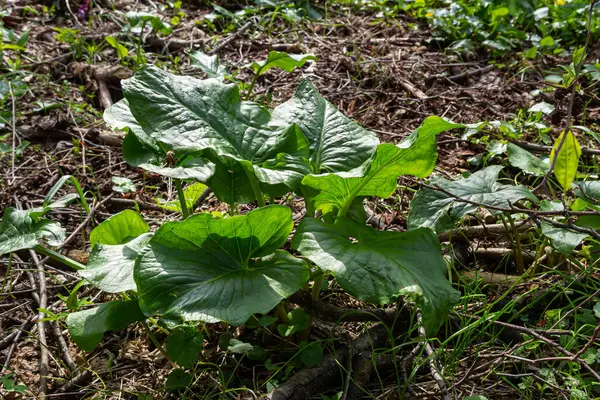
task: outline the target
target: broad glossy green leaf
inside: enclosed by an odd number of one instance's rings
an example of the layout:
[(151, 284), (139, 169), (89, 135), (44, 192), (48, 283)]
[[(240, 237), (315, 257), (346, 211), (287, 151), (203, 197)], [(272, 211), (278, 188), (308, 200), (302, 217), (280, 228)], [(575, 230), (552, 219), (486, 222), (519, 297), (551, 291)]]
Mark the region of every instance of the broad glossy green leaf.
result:
[(160, 152), (160, 148), (157, 142), (148, 135), (147, 135), (131, 113), (127, 99), (122, 99), (111, 106), (104, 111), (103, 118), (108, 125), (115, 129), (124, 130), (128, 130), (134, 133), (141, 146), (148, 148), (144, 149), (150, 153), (156, 153)]
[(287, 72), (292, 72), (295, 68), (302, 67), (307, 61), (316, 61), (317, 57), (310, 54), (289, 54), (285, 52), (274, 51), (270, 51), (266, 60), (259, 62), (253, 62), (250, 66), (256, 75), (259, 75), (272, 68), (279, 68)]
[(291, 99), (277, 107), (273, 112), (273, 118), (298, 124), (306, 136), (310, 144), (310, 155), (311, 169), (313, 173), (349, 171), (362, 165), (373, 155), (379, 141), (374, 133), (365, 129), (338, 110), (328, 101), (320, 95), (310, 80), (305, 80), (300, 83)]
[(554, 248), (561, 253), (567, 255), (571, 254), (576, 247), (590, 235), (583, 233), (574, 231), (569, 229), (558, 227), (546, 222), (542, 222), (542, 234), (549, 238), (552, 246)]
[(125, 244), (130, 240), (139, 236), (149, 231), (149, 226), (138, 213), (132, 210), (125, 210), (110, 217), (94, 228), (90, 234), (90, 242), (92, 246), (97, 244), (114, 245)]
[(113, 293), (119, 293), (130, 290), (136, 290), (136, 287), (133, 276), (133, 272), (136, 259), (146, 244), (150, 241), (152, 234), (145, 233), (125, 244), (113, 245), (97, 244), (92, 248), (87, 265), (87, 268), (79, 271), (80, 275), (93, 285), (106, 292)]
[(266, 314), (281, 301), (301, 288), (309, 279), (309, 269), (305, 262), (279, 249), (286, 241), (293, 226), (290, 208), (273, 205), (254, 210), (246, 215), (222, 219), (213, 218), (210, 214), (197, 214), (183, 221), (164, 224), (156, 233), (146, 250), (137, 261), (134, 274), (137, 285), (141, 307), (147, 315), (161, 314), (170, 319), (212, 322), (224, 321), (233, 324), (243, 324), (254, 313)]
[[(542, 234), (546, 236), (550, 240), (550, 244), (558, 251), (566, 255), (571, 254), (576, 247), (589, 235), (569, 229), (559, 227), (547, 222), (542, 222), (541, 226), (542, 230)], [(563, 211), (564, 207), (562, 203), (558, 201), (554, 201), (542, 200), (540, 203), (540, 210), (545, 211)], [(565, 223), (564, 218), (554, 217), (559, 222)]]
[(531, 174), (538, 176), (542, 176), (546, 174), (550, 167), (548, 163), (522, 148), (512, 143), (508, 143), (507, 148), (508, 160), (511, 165)]
[[(579, 160), (581, 153), (581, 149), (577, 140), (570, 130), (561, 134), (556, 140), (551, 153), (550, 159), (553, 160), (556, 158), (555, 166), (553, 172), (564, 191), (569, 190), (573, 181), (576, 177)], [(558, 154), (556, 154), (556, 150), (563, 139), (564, 134), (566, 138)]]
[(170, 332), (166, 342), (166, 351), (174, 362), (185, 368), (192, 368), (200, 356), (203, 348), (204, 338), (202, 334), (194, 327), (190, 326), (181, 326)]
[(69, 314), (66, 320), (68, 329), (73, 339), (78, 346), (85, 351), (93, 351), (103, 338), (105, 332), (110, 331), (119, 331), (125, 329), (132, 323), (145, 320), (145, 316), (142, 313), (136, 300), (128, 300), (126, 301), (112, 301), (90, 309)]
[[(199, 80), (194, 78), (170, 74), (155, 67), (147, 67), (137, 73), (134, 77), (123, 82), (124, 93), (129, 103), (131, 112), (143, 130), (157, 142), (174, 151), (176, 155), (183, 154), (200, 155), (217, 164), (217, 169), (233, 162), (244, 163), (252, 167), (233, 168), (232, 180), (243, 179), (250, 172), (262, 185), (267, 185), (263, 190), (270, 194), (269, 188), (284, 185), (289, 190), (294, 188), (308, 171), (308, 166), (304, 159), (308, 158), (308, 143), (302, 132), (297, 126), (272, 120), (268, 111), (256, 103), (241, 100), (237, 85), (223, 83), (215, 79)], [(232, 169), (214, 172), (223, 180)], [(223, 194), (209, 182), (221, 200), (229, 193)], [(250, 195), (246, 192), (239, 202)], [(231, 182), (226, 186), (234, 186)], [(243, 173), (240, 179), (240, 169)]]
[[(525, 187), (501, 184), (497, 182), (498, 176), (503, 167), (499, 166), (490, 166), (471, 175), (467, 178), (455, 181), (451, 181), (438, 177), (433, 178), (429, 184), (431, 186), (438, 186), (455, 196), (447, 194), (442, 191), (429, 188), (422, 188), (413, 198), (408, 218), (408, 226), (409, 230), (421, 227), (428, 227), (439, 233), (451, 228), (455, 221), (479, 209), (478, 205), (462, 202), (454, 196), (486, 206), (507, 207), (520, 200), (527, 199), (538, 203), (538, 198)], [(498, 211), (490, 210), (494, 215)]]
[(410, 232), (378, 231), (372, 228), (342, 218), (334, 224), (326, 224), (316, 219), (308, 218), (301, 222), (292, 241), (292, 248), (297, 250), (320, 268), (333, 274), (342, 288), (352, 295), (366, 301), (381, 304), (393, 303), (398, 295), (407, 295), (413, 297), (422, 312), (424, 326), (429, 334), (435, 334), (446, 317), (453, 304), (458, 300), (460, 293), (453, 289), (446, 277), (447, 268), (442, 257), (439, 240), (430, 229), (420, 229)]
[(365, 175), (361, 177), (352, 176), (342, 173), (333, 173), (321, 175), (309, 175), (304, 178), (302, 184), (319, 192), (314, 199), (316, 208), (326, 213), (334, 209), (348, 209), (357, 196), (374, 196), (386, 198), (393, 194), (397, 186), (397, 178), (401, 175), (411, 175), (423, 178), (429, 175), (433, 170), (437, 159), (436, 142), (436, 135), (449, 129), (465, 127), (465, 125), (451, 123), (439, 117), (427, 117), (422, 125), (413, 132), (404, 141), (397, 145), (389, 144), (380, 144), (371, 163)]
[(190, 62), (191, 66), (197, 68), (201, 69), (206, 74), (208, 78), (215, 78), (222, 79), (228, 75), (227, 69), (223, 66), (220, 63), (217, 55), (208, 55), (200, 51), (193, 50), (189, 52)]
[(32, 219), (30, 210), (19, 210), (9, 207), (4, 210), (3, 218), (0, 224), (0, 255), (23, 249), (30, 249), (43, 242), (53, 246), (58, 246), (65, 240), (65, 230), (61, 227), (60, 223), (43, 218)]
[(127, 129), (128, 132), (124, 139), (122, 147), (124, 159), (132, 166), (141, 168), (150, 172), (177, 179), (192, 179), (205, 182), (213, 175), (215, 167), (213, 163), (195, 154), (190, 154), (184, 151), (173, 151), (173, 157), (176, 163), (170, 166), (167, 162), (168, 146), (161, 146), (158, 142), (145, 132), (131, 113), (127, 99), (123, 99), (105, 110), (104, 117), (106, 124), (116, 129)]

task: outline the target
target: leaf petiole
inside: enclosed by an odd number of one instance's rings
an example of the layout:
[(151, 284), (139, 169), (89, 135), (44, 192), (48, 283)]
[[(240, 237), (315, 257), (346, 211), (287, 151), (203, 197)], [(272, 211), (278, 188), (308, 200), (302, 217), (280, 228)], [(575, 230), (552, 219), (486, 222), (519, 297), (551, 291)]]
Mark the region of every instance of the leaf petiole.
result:
[(82, 270), (86, 269), (86, 266), (78, 262), (59, 253), (44, 247), (40, 245), (36, 245), (33, 249), (35, 251), (51, 258), (62, 263), (63, 264), (76, 270)]
[(184, 192), (182, 186), (181, 179), (174, 179), (177, 191), (178, 196), (181, 206), (183, 217), (185, 220), (189, 215), (189, 211), (187, 207), (187, 204)]

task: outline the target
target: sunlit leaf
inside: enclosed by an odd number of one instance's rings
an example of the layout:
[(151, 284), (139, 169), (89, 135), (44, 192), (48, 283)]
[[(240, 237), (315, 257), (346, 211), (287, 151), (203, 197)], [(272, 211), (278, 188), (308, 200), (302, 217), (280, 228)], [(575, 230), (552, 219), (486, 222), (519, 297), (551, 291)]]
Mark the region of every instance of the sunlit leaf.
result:
[[(579, 143), (571, 131), (565, 131), (556, 140), (550, 155), (551, 162), (555, 162), (554, 174), (564, 191), (569, 190), (576, 176), (581, 150)], [(566, 134), (566, 137), (562, 146), (557, 155), (557, 149)]]

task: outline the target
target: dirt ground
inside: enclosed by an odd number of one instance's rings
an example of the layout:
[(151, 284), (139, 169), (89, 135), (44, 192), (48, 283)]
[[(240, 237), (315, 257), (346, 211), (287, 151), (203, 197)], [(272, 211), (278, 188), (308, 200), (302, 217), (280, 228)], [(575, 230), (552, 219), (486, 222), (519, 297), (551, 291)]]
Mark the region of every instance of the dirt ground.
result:
[[(566, 61), (548, 56), (533, 62), (507, 58), (503, 65), (488, 67), (488, 54), (475, 54), (466, 59), (446, 51), (433, 41), (427, 27), (405, 15), (384, 22), (367, 9), (351, 13), (340, 7), (331, 9), (326, 20), (303, 20), (293, 27), (278, 20), (270, 31), (255, 24), (217, 52), (223, 63), (234, 67), (265, 58), (269, 48), (317, 55), (318, 61), (291, 74), (272, 69), (257, 81), (258, 98), (272, 97), (271, 107), (290, 98), (299, 80), (309, 76), (322, 95), (346, 114), (379, 135), (381, 141), (398, 143), (427, 117), (435, 114), (460, 123), (512, 119), (518, 111), (538, 101), (530, 92), (543, 86), (543, 71)], [(0, 157), (2, 176), (0, 208), (39, 206), (47, 192), (63, 174), (75, 175), (85, 189), (102, 200), (113, 194), (93, 215), (96, 223), (138, 201), (151, 227), (169, 216), (156, 206), (153, 198), (174, 196), (174, 189), (161, 179), (130, 167), (122, 160), (119, 136), (104, 125), (95, 71), (119, 64), (114, 48), (104, 45), (104, 36), (120, 36), (121, 29), (109, 15), (129, 11), (152, 11), (151, 1), (116, 1), (115, 12), (99, 2), (91, 9), (89, 24), (76, 22), (66, 9), (51, 17), (42, 11), (42, 5), (52, 6), (52, 1), (6, 1), (11, 14), (4, 19), (6, 26), (20, 33), (30, 29), (29, 38), (20, 66), (29, 90), (13, 105), (19, 116), (13, 122), (19, 139), (31, 141), (12, 168), (10, 153)], [(72, 342), (61, 318), (47, 323), (45, 334), (49, 351), (48, 398), (145, 398), (138, 393), (174, 399), (177, 395), (159, 390), (172, 367), (151, 343), (142, 328), (107, 334), (100, 348), (89, 354), (79, 350)], [(28, 251), (18, 253), (9, 272), (7, 258), (0, 259), (0, 273), (5, 277), (0, 298), (0, 364), (5, 364), (4, 372), (13, 371), (20, 382), (36, 392), (40, 384), (40, 333), (36, 322), (40, 279)], [(209, 50), (236, 33), (221, 35), (206, 33), (193, 21), (200, 20), (211, 10), (184, 2), (186, 16), (169, 37), (146, 36), (144, 47), (149, 63), (175, 64), (178, 72), (202, 77), (202, 73), (190, 67), (186, 49)], [(440, 136), (438, 173), (453, 175), (468, 169), (467, 160), (483, 150), (450, 134)], [(45, 277), (48, 307), (56, 316), (69, 311), (58, 296), (67, 294), (80, 278), (64, 267), (49, 263)], [(53, 212), (51, 217), (61, 221), (70, 233), (83, 222), (84, 214), (78, 206)], [(88, 234), (94, 224), (87, 225), (67, 246), (68, 255), (86, 261)], [(131, 196), (112, 192), (112, 176), (130, 177), (140, 190)], [(196, 384), (206, 397), (219, 396), (219, 385), (212, 373), (205, 373)], [(121, 98), (119, 78), (129, 70), (124, 66), (100, 83), (108, 85), (113, 103)], [(436, 386), (425, 368), (416, 382), (426, 388), (418, 398), (436, 398)], [(78, 29), (78, 45), (57, 41), (57, 28)], [(507, 385), (499, 385), (488, 390), (488, 398), (512, 398)], [(477, 388), (481, 381), (468, 379), (456, 388), (463, 395)], [(110, 300), (108, 296), (86, 287), (82, 293), (93, 301)], [(95, 44), (103, 48), (87, 60), (82, 46)], [(204, 350), (218, 363), (216, 340), (211, 340)], [(59, 103), (58, 107), (39, 113), (39, 101)], [(244, 364), (237, 373), (253, 378), (253, 364)], [(41, 12), (23, 17), (20, 11), (28, 5)], [(216, 209), (217, 201), (210, 197), (203, 209)], [(249, 81), (249, 70), (241, 70), (237, 77)], [(403, 220), (385, 217), (387, 223), (403, 225)], [(78, 367), (71, 372), (64, 354)], [(18, 327), (23, 328), (17, 339), (9, 336)], [(0, 134), (13, 134), (7, 125)], [(4, 394), (5, 399), (21, 398), (13, 394)], [(391, 398), (389, 393), (377, 393), (382, 398)], [(220, 328), (211, 328), (216, 339)], [(165, 11), (165, 18), (172, 17), (170, 9)]]

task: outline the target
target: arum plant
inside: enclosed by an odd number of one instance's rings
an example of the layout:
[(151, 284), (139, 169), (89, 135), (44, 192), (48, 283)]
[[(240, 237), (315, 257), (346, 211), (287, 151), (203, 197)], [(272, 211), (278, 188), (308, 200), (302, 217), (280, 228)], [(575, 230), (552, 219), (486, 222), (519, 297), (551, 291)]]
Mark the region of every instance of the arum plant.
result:
[[(212, 187), (218, 199), (232, 206), (257, 202), (255, 208), (243, 215), (220, 217), (201, 212), (178, 221), (165, 222), (152, 234), (140, 215), (130, 210), (117, 214), (95, 228), (91, 234), (92, 251), (87, 266), (79, 273), (91, 284), (104, 291), (120, 295), (121, 299), (69, 314), (67, 322), (73, 338), (85, 351), (96, 347), (105, 331), (121, 329), (128, 323), (159, 317), (190, 344), (200, 341), (188, 324), (225, 322), (236, 326), (278, 310), (269, 320), (283, 336), (300, 335), (311, 322), (301, 311), (287, 311), (282, 303), (298, 291), (311, 290), (318, 301), (321, 277), (330, 273), (349, 295), (377, 304), (391, 304), (408, 297), (420, 310), (427, 333), (434, 336), (459, 295), (446, 278), (446, 267), (436, 235), (427, 227), (408, 232), (381, 232), (365, 225), (364, 197), (388, 198), (395, 192), (398, 176), (409, 175), (423, 178), (431, 174), (437, 158), (435, 135), (447, 130), (466, 127), (431, 116), (401, 144), (379, 144), (376, 135), (352, 121), (321, 96), (309, 80), (302, 82), (291, 99), (271, 111), (258, 104), (242, 100), (237, 85), (210, 78), (203, 80), (173, 75), (154, 67), (147, 67), (122, 84), (125, 98), (104, 113), (108, 125), (128, 131), (123, 146), (124, 157), (130, 165), (182, 181), (201, 183)], [(49, 237), (43, 226), (59, 229), (54, 225), (35, 225), (32, 221), (27, 231), (4, 230), (0, 246), (5, 252), (34, 245), (40, 238)], [(284, 249), (296, 223), (288, 205), (266, 205), (265, 196), (276, 198), (291, 193), (303, 196), (307, 211), (290, 240), (293, 252)], [(181, 354), (181, 343), (170, 343), (177, 355), (169, 354), (176, 363)], [(63, 236), (55, 233), (48, 245), (58, 244)], [(1, 247), (2, 242), (11, 240), (24, 245)], [(23, 234), (36, 233), (25, 244)], [(182, 209), (189, 208), (183, 196)]]

